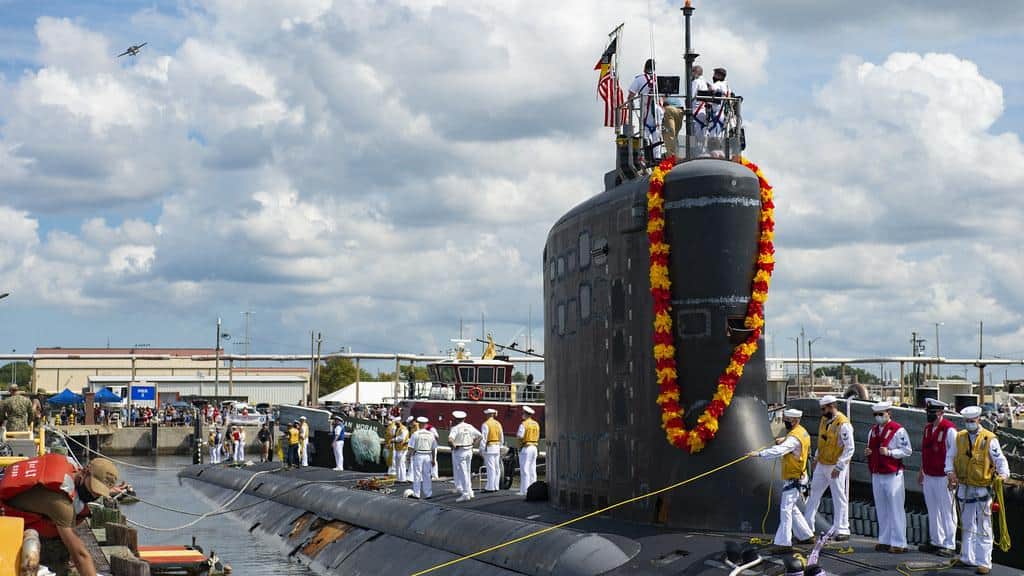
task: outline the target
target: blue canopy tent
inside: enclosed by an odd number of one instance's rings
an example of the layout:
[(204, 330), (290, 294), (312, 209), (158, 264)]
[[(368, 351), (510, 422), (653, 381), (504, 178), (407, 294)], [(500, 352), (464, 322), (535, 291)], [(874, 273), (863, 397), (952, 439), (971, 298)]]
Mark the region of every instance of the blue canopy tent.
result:
[(66, 387), (62, 392), (49, 398), (48, 403), (56, 405), (76, 405), (84, 402), (84, 397), (69, 390)]
[(105, 387), (95, 394), (94, 399), (95, 402), (105, 404), (120, 404), (123, 399), (113, 392), (109, 387)]

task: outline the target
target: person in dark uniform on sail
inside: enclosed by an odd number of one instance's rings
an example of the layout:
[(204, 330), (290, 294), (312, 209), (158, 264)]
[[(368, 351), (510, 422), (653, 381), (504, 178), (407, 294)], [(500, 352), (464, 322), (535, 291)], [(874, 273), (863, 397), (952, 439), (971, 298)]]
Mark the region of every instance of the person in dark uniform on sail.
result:
[(630, 85), (627, 100), (631, 102), (634, 97), (639, 96), (640, 119), (644, 138), (648, 146), (651, 146), (656, 158), (661, 156), (660, 151), (663, 150), (661, 130), (663, 123), (664, 112), (662, 108), (662, 104), (657, 96), (657, 77), (655, 71), (655, 62), (652, 58), (645, 62), (643, 73), (636, 76)]
[(0, 481), (0, 512), (5, 516), (24, 518), (26, 529), (34, 529), (39, 533), (41, 544), (41, 563), (60, 575), (67, 574), (67, 562), (72, 561), (81, 576), (96, 576), (96, 570), (90, 553), (75, 531), (75, 526), (89, 515), (88, 503), (121, 490), (118, 472), (113, 462), (104, 458), (95, 458), (84, 468), (78, 466), (65, 456), (57, 454), (49, 454), (8, 465)]

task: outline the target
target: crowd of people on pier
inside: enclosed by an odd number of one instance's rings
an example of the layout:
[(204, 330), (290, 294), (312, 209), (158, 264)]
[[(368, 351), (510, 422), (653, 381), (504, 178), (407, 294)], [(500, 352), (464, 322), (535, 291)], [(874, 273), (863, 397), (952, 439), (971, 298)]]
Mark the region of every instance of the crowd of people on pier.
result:
[[(948, 405), (935, 399), (927, 399), (927, 421), (921, 442), (922, 464), (916, 481), (921, 485), (928, 512), (930, 541), (918, 547), (922, 551), (949, 558), (956, 557), (957, 512), (962, 526), (959, 560), (964, 565), (974, 567), (977, 575), (991, 572), (994, 537), (992, 518), (993, 487), (996, 480), (1009, 478), (1009, 465), (995, 434), (980, 425), (982, 410), (979, 406), (966, 407), (960, 412), (966, 428), (959, 431), (944, 415)], [(821, 410), (817, 453), (810, 457), (811, 437), (801, 424), (802, 411), (791, 408), (784, 410), (783, 419), (787, 433), (771, 447), (749, 454), (760, 458), (781, 459), (784, 484), (780, 506), (780, 521), (774, 540), (775, 545), (784, 548), (813, 542), (815, 518), (822, 495), (827, 490), (831, 492), (834, 511), (833, 540), (844, 541), (850, 538), (848, 478), (851, 462), (856, 448), (853, 428), (847, 416), (840, 412), (835, 396), (824, 396), (819, 402)], [(863, 452), (868, 461), (878, 522), (878, 541), (876, 551), (897, 554), (905, 553), (908, 547), (905, 508), (904, 461), (914, 452), (906, 429), (892, 418), (892, 403), (880, 402), (872, 406), (875, 423), (870, 429)], [(816, 464), (810, 484), (810, 495), (802, 513), (797, 506), (801, 492), (807, 484), (807, 463), (812, 459)]]

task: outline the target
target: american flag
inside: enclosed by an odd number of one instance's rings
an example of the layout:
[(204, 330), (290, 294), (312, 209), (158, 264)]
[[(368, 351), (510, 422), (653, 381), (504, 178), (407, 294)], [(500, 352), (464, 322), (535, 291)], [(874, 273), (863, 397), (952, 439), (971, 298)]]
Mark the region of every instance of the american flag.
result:
[[(612, 61), (616, 52), (617, 37), (611, 42), (594, 68), (600, 72), (597, 89), (598, 96), (604, 101), (604, 126), (613, 127), (618, 124), (615, 112), (617, 108), (622, 106), (624, 102), (624, 93), (615, 76), (612, 72)], [(624, 120), (626, 110), (622, 110), (622, 122)]]

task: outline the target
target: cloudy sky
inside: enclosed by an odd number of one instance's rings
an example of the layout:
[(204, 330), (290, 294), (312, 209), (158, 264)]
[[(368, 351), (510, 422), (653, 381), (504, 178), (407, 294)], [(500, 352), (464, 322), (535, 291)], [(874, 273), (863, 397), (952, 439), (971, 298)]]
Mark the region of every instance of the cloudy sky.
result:
[[(637, 69), (653, 47), (663, 72), (680, 71), (679, 3), (612, 0), (515, 1), (367, 0), (76, 2), (0, 0), (0, 289), (13, 295), (0, 303), (0, 345), (23, 352), (40, 345), (212, 345), (216, 317), (240, 341), (243, 310), (251, 310), (253, 351), (295, 354), (307, 350), (309, 329), (323, 331), (327, 349), (437, 353), (464, 325), (479, 334), (481, 312), (499, 341), (524, 340), (532, 316), (535, 347), (542, 346), (541, 250), (548, 228), (564, 211), (598, 191), (613, 157), (592, 70), (611, 28), (624, 21), (622, 65)], [(770, 351), (792, 355), (800, 325), (818, 341), (814, 355), (907, 354), (914, 329), (932, 341), (939, 321), (942, 355), (976, 356), (978, 320), (985, 321), (986, 352), (1024, 358), (1024, 265), (1020, 239), (1024, 217), (1024, 81), (1019, 73), (1024, 5), (1018, 1), (955, 2), (944, 0), (825, 2), (817, 0), (709, 0), (697, 3), (696, 46), (704, 63), (729, 67), (733, 89), (745, 96), (750, 158), (759, 163), (777, 189), (778, 267), (768, 309)], [(149, 41), (138, 58), (114, 58), (129, 44)]]

